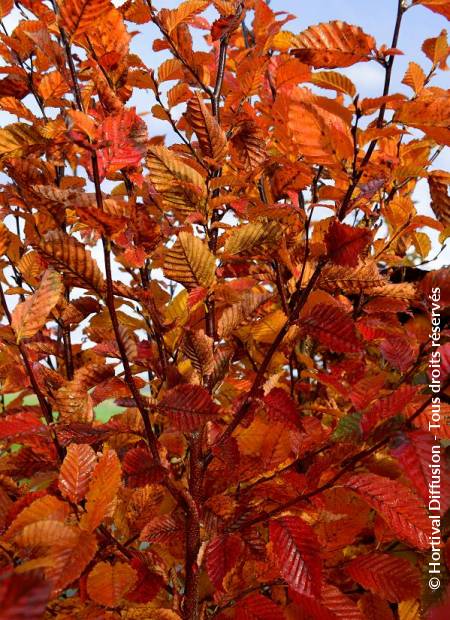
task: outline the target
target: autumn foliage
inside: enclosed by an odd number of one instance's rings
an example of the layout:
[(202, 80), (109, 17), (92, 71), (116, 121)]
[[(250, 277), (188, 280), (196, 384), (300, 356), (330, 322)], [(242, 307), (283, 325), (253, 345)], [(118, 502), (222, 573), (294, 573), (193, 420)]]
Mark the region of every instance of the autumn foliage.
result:
[[(301, 32), (288, 30), (292, 15), (274, 12), (263, 0), (187, 0), (171, 10), (144, 0), (0, 0), (0, 17), (16, 15), (13, 30), (2, 29), (0, 96), (2, 118), (10, 117), (0, 130), (1, 202), (0, 448), (0, 615), (1, 619), (250, 620), (430, 620), (446, 597), (450, 545), (442, 547), (442, 586), (434, 594), (428, 587), (430, 519), (427, 514), (430, 453), (436, 436), (442, 443), (442, 513), (450, 507), (450, 489), (444, 449), (450, 437), (449, 404), (450, 344), (444, 318), (450, 297), (449, 271), (419, 268), (437, 251), (428, 234), (434, 228), (442, 248), (450, 230), (449, 174), (434, 162), (444, 146), (450, 146), (449, 94), (432, 82), (445, 69), (450, 50), (445, 30), (419, 44), (398, 89), (392, 87), (403, 21), (423, 7), (450, 18), (448, 0), (399, 1), (392, 41), (382, 43), (356, 25), (340, 21), (312, 25)], [(442, 390), (440, 428), (429, 433), (432, 412), (428, 370), (432, 296), (443, 311), (440, 346)], [(376, 63), (384, 69), (384, 88), (377, 98), (366, 98), (344, 71), (357, 63)], [(422, 215), (413, 197), (418, 182), (428, 183), (434, 217)], [(139, 56), (133, 46), (136, 31), (146, 32), (147, 56)], [(98, 407), (113, 400), (117, 412), (105, 421)], [(444, 541), (449, 522), (442, 519)]]

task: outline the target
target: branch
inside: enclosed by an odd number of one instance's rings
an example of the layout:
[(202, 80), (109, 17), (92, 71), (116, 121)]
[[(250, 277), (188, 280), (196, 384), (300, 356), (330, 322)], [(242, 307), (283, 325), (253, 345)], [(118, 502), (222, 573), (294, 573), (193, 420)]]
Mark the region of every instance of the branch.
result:
[[(361, 163), (360, 168), (349, 187), (345, 195), (341, 206), (338, 212), (338, 217), (341, 222), (345, 217), (354, 192), (361, 178), (365, 168), (370, 160), (378, 142), (377, 138), (371, 142)], [(403, 0), (398, 0), (397, 13), (395, 26), (391, 46), (391, 48), (396, 48), (398, 43), (402, 19), (406, 10)], [(391, 55), (386, 65), (386, 69), (385, 78), (382, 96), (388, 96), (391, 82), (392, 72), (395, 56)], [(380, 109), (376, 124), (376, 128), (381, 128), (383, 124), (386, 107), (384, 103)]]

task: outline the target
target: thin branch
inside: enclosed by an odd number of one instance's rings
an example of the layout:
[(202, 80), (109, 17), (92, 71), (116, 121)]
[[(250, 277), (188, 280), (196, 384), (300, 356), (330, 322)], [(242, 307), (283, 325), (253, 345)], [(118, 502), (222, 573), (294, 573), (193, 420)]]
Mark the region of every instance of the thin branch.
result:
[[(378, 138), (371, 141), (357, 173), (354, 177), (345, 195), (338, 213), (338, 218), (342, 221), (345, 217), (354, 192), (361, 178), (365, 168), (370, 160), (378, 142)], [(401, 25), (403, 16), (406, 11), (403, 0), (398, 0), (396, 21), (391, 46), (391, 48), (397, 48)], [(390, 87), (395, 56), (392, 54), (386, 64), (386, 70), (382, 97), (388, 96)], [(383, 104), (380, 109), (376, 124), (376, 128), (382, 128), (387, 104)]]

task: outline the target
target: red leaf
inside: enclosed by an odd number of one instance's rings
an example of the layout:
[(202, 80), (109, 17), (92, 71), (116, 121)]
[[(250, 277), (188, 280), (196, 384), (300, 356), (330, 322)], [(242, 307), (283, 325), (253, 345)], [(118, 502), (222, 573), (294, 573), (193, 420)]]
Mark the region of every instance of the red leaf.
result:
[(384, 398), (379, 399), (369, 410), (365, 412), (361, 421), (363, 432), (367, 434), (378, 422), (387, 418), (392, 417), (403, 412), (405, 407), (411, 402), (418, 391), (418, 386), (404, 385), (401, 386), (391, 394)]
[(300, 425), (300, 414), (292, 398), (282, 388), (274, 388), (263, 398), (267, 410), (269, 419), (278, 422), (282, 422), (294, 428), (298, 428)]
[(107, 117), (100, 126), (99, 130), (100, 138), (100, 145), (96, 152), (101, 180), (120, 169), (138, 166), (147, 149), (147, 130), (144, 122), (136, 113), (134, 109), (128, 109)]
[(353, 352), (361, 351), (361, 345), (357, 338), (353, 320), (349, 315), (337, 306), (322, 304), (316, 304), (311, 310), (309, 314), (299, 321), (303, 330), (317, 340), (323, 345), (338, 353)]
[(269, 598), (257, 593), (253, 593), (240, 601), (236, 607), (235, 620), (285, 620), (285, 617), (281, 609)]
[(222, 589), (224, 577), (236, 566), (239, 558), (242, 554), (244, 546), (241, 538), (238, 535), (232, 534), (230, 535), (218, 536), (209, 543), (206, 550), (206, 564), (208, 575), (215, 588)]
[[(395, 448), (391, 449), (391, 454), (396, 458), (402, 469), (405, 475), (411, 482), (422, 499), (427, 504), (429, 500), (429, 486), (432, 481), (432, 473), (429, 466), (431, 461), (432, 447), (436, 443), (431, 434), (420, 430), (417, 430), (398, 436)], [(450, 476), (449, 469), (444, 460), (441, 465), (441, 486), (440, 501), (442, 514), (445, 513), (450, 506)]]
[(346, 567), (346, 571), (352, 578), (366, 589), (392, 602), (397, 602), (409, 599), (415, 599), (421, 588), (420, 571), (406, 559), (382, 553), (373, 552), (356, 558)]
[(166, 392), (163, 398), (158, 405), (170, 419), (171, 426), (176, 430), (187, 431), (192, 431), (200, 427), (208, 420), (216, 416), (218, 411), (218, 407), (212, 400), (210, 395), (206, 389), (197, 385), (186, 384), (177, 386)]
[(417, 349), (412, 345), (411, 340), (404, 336), (399, 336), (386, 339), (381, 344), (380, 349), (383, 356), (391, 365), (402, 373), (406, 372), (411, 365), (417, 358)]
[(127, 475), (127, 484), (132, 487), (137, 487), (152, 483), (156, 483), (160, 482), (164, 479), (165, 473), (164, 469), (153, 462), (153, 458), (147, 446), (137, 446), (127, 452), (123, 461), (123, 470)]
[(1, 616), (2, 620), (18, 620), (22, 619), (31, 620), (40, 620), (45, 610), (50, 593), (51, 586), (38, 571), (35, 571), (22, 574), (13, 574), (0, 582), (0, 600)]
[(0, 419), (0, 439), (13, 438), (24, 434), (35, 433), (39, 430), (45, 430), (45, 427), (42, 422), (36, 414), (31, 412), (22, 412), (17, 414), (7, 415), (1, 418)]
[(272, 544), (273, 558), (279, 569), (281, 575), (297, 593), (309, 595), (318, 595), (321, 588), (321, 562), (319, 552), (319, 544), (315, 533), (311, 527), (299, 518), (287, 516), (271, 521), (269, 528), (269, 539)]
[(339, 265), (351, 267), (357, 267), (360, 255), (372, 240), (373, 235), (371, 231), (366, 228), (358, 228), (345, 224), (340, 223), (338, 220), (333, 220), (325, 236), (325, 240), (329, 257), (333, 262)]
[(139, 558), (133, 558), (130, 565), (137, 571), (137, 580), (133, 589), (127, 593), (126, 598), (130, 601), (137, 603), (147, 603), (153, 600), (164, 586), (164, 581), (162, 577), (149, 569)]
[(368, 473), (354, 476), (345, 482), (346, 487), (350, 488), (363, 498), (370, 506), (376, 510), (396, 535), (402, 540), (419, 549), (427, 549), (429, 545), (430, 525), (428, 517), (422, 502), (408, 487), (396, 481), (375, 474)]

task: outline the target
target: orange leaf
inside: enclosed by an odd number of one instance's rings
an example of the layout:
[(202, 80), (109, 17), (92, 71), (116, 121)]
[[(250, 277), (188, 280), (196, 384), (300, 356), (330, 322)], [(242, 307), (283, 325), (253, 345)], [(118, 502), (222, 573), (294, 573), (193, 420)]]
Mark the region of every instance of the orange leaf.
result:
[(84, 497), (96, 462), (96, 458), (94, 450), (88, 444), (72, 444), (68, 446), (66, 456), (61, 466), (58, 485), (61, 493), (71, 501), (78, 504)]
[(135, 585), (137, 578), (137, 572), (128, 564), (121, 562), (117, 562), (113, 565), (106, 562), (98, 562), (89, 574), (87, 580), (87, 591), (91, 599), (97, 603), (109, 607), (116, 607), (127, 593)]
[(303, 62), (318, 68), (327, 68), (346, 67), (361, 61), (369, 61), (371, 52), (375, 49), (375, 41), (373, 37), (364, 33), (360, 27), (351, 25), (341, 21), (332, 21), (309, 27), (297, 36), (298, 47), (290, 51)]
[(43, 328), (51, 311), (55, 307), (59, 300), (63, 290), (61, 275), (52, 269), (48, 269), (44, 274), (38, 289), (29, 297), (24, 301), (16, 306), (12, 313), (12, 326), (16, 334), (17, 342), (35, 335), (39, 330)]
[(71, 38), (78, 36), (84, 33), (95, 26), (97, 22), (112, 6), (110, 0), (58, 0), (59, 7), (62, 25), (66, 30)]
[(121, 469), (120, 462), (114, 450), (107, 450), (101, 457), (93, 472), (92, 477), (86, 497), (86, 513), (83, 514), (80, 523), (80, 527), (91, 532), (100, 525), (112, 507), (121, 482)]

